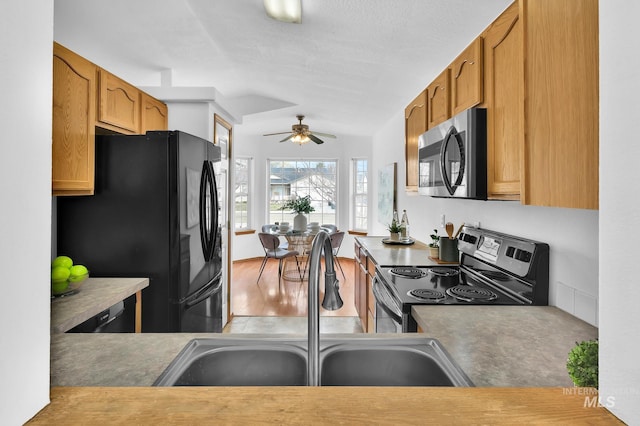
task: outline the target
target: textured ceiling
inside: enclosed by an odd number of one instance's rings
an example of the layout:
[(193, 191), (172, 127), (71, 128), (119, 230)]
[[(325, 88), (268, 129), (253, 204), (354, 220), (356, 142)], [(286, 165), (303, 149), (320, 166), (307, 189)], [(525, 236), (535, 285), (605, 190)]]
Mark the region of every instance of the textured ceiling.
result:
[(242, 123), (243, 133), (264, 133), (288, 130), (298, 114), (306, 115), (305, 123), (313, 130), (338, 134), (371, 135), (403, 108), (509, 4), (512, 0), (302, 0), (303, 13), (302, 24), (286, 24), (267, 18), (260, 0), (55, 0), (54, 39), (137, 86), (212, 87), (220, 94), (218, 101)]

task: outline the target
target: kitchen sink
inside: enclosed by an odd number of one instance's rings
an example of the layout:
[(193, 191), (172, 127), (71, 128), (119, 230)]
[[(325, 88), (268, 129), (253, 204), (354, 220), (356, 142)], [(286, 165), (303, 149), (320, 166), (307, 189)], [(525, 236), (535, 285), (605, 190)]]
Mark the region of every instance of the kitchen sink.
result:
[(450, 357), (436, 340), (425, 338), (400, 341), (393, 339), (378, 341), (377, 339), (353, 340), (348, 343), (339, 343), (325, 348), (321, 360), (321, 385), (326, 386), (472, 386), (471, 380), (453, 362)]
[[(320, 363), (320, 385), (325, 386), (473, 386), (472, 382), (455, 363), (437, 340), (428, 338), (380, 338), (376, 337), (350, 338), (333, 338), (321, 338), (319, 355)], [(273, 338), (248, 339), (232, 338), (217, 338), (195, 339), (189, 342), (155, 382), (153, 386), (305, 386), (307, 382), (307, 339)]]
[(213, 339), (195, 339), (190, 341), (155, 382), (153, 386), (305, 386), (307, 382), (307, 369), (306, 340), (303, 347), (292, 342), (257, 339), (245, 340)]

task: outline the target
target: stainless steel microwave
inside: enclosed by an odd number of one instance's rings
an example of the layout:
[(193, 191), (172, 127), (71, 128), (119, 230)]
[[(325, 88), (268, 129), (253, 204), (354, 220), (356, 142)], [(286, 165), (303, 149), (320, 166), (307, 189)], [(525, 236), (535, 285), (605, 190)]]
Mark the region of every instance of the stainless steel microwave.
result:
[(419, 194), (437, 197), (448, 197), (478, 199), (487, 199), (487, 162), (486, 143), (487, 139), (486, 108), (471, 108), (460, 113), (422, 134), (419, 138), (418, 144), (419, 154)]

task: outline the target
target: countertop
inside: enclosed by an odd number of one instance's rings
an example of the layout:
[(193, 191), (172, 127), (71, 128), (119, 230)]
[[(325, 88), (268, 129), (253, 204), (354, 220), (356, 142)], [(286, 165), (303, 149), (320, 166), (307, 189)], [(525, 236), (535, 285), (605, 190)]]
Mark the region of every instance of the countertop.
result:
[(415, 243), (410, 245), (388, 244), (383, 243), (384, 236), (367, 236), (365, 237), (357, 237), (355, 238), (362, 246), (371, 257), (377, 266), (383, 267), (392, 266), (412, 266), (421, 267), (438, 266), (439, 264), (429, 258), (429, 250), (427, 244), (415, 239)]
[(80, 287), (77, 293), (67, 296), (52, 299), (51, 306), (51, 334), (63, 333), (94, 316), (106, 309), (145, 288), (150, 284), (148, 278), (88, 278), (86, 282)]
[(425, 335), (439, 340), (452, 357), (476, 386), (521, 387), (574, 386), (566, 370), (567, 355), (577, 342), (598, 338), (597, 328), (555, 307), (549, 306), (428, 306), (412, 306), (412, 314)]
[(111, 388), (60, 387), (51, 389), (51, 403), (26, 424), (32, 425), (121, 424), (150, 425), (183, 424), (392, 424), (455, 424), (459, 425), (480, 424), (505, 425), (534, 424), (596, 424), (601, 425), (624, 424), (603, 407), (585, 406), (585, 400), (593, 401), (596, 390), (591, 388), (502, 388), (380, 387), (236, 387)]

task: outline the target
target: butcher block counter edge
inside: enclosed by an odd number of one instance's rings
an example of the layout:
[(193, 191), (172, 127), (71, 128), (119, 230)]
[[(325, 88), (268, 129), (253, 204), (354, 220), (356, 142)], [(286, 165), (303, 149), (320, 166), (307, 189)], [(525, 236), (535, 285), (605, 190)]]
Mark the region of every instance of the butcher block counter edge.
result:
[(76, 294), (53, 299), (51, 303), (51, 334), (63, 333), (78, 325), (132, 295), (136, 293), (136, 331), (140, 331), (141, 290), (149, 286), (149, 278), (88, 278)]
[(423, 388), (375, 387), (368, 388), (348, 387), (185, 387), (162, 388), (53, 387), (51, 391), (51, 403), (27, 423), (31, 425), (46, 424), (90, 424), (99, 422), (113, 424), (327, 424), (381, 423), (398, 424), (478, 424), (508, 425), (523, 424), (624, 424), (605, 408), (592, 403), (598, 392), (591, 388), (458, 388), (427, 387)]

